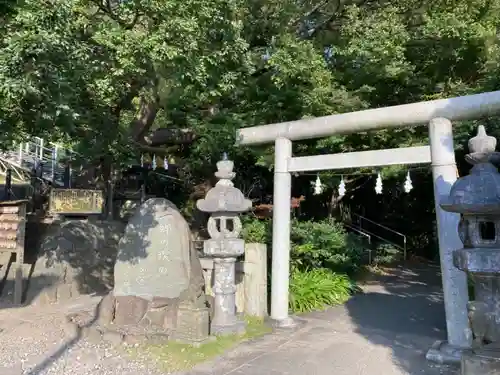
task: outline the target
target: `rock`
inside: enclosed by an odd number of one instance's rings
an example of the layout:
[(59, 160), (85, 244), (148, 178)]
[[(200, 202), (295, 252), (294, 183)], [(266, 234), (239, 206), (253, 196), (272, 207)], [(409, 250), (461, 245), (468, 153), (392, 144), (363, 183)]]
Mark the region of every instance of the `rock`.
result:
[(111, 331), (107, 331), (102, 334), (102, 338), (103, 340), (108, 342), (112, 345), (115, 346), (119, 346), (123, 344), (124, 342), (125, 336), (121, 333), (114, 331), (109, 330)]
[(147, 326), (151, 325), (161, 327), (167, 328), (166, 325), (167, 308), (165, 307), (160, 308), (156, 308), (150, 307), (147, 311), (144, 317), (144, 322)]
[(135, 296), (115, 296), (115, 309), (114, 323), (118, 325), (135, 325), (139, 324), (145, 315), (148, 310), (149, 306), (149, 301), (143, 298)]
[(189, 321), (204, 327), (189, 327), (189, 331), (197, 332), (196, 340), (199, 341), (204, 332), (208, 332), (208, 319), (198, 318), (204, 314), (208, 315), (204, 290), (204, 280), (201, 264), (196, 251), (192, 245), (190, 229), (186, 221), (174, 205), (166, 199), (154, 198), (145, 202), (134, 214), (127, 225), (124, 235), (119, 244), (117, 259), (114, 269), (114, 290), (101, 301), (99, 308), (100, 321), (126, 332), (127, 337), (131, 335), (144, 335), (148, 337), (155, 335), (163, 339), (176, 330), (181, 303), (197, 313), (196, 319)]
[(161, 198), (153, 198), (144, 203), (131, 218), (119, 243), (117, 259), (114, 269), (114, 297), (125, 296), (136, 296), (152, 301), (153, 297), (160, 298), (177, 298), (188, 288), (190, 279), (190, 230), (187, 223), (173, 203)]
[(53, 222), (40, 241), (40, 251), (31, 277), (27, 294), (27, 303), (44, 304), (64, 301), (78, 296), (82, 294), (106, 294), (113, 286), (113, 267), (115, 262), (119, 240), (122, 236), (124, 231), (124, 224), (116, 221), (82, 220), (66, 220)]
[(97, 315), (98, 313), (97, 319), (99, 323), (104, 325), (109, 324), (113, 321), (115, 314), (115, 300), (112, 293), (110, 293), (103, 298), (100, 302), (97, 309)]

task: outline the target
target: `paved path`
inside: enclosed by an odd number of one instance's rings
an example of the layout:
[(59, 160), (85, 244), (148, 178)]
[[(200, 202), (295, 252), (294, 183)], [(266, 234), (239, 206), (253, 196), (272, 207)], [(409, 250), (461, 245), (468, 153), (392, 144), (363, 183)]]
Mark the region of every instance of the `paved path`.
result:
[(286, 375), (395, 375), (412, 374), (435, 375), (442, 374), (449, 375), (458, 373), (456, 369), (428, 365), (424, 357), (427, 350), (435, 340), (444, 338), (444, 316), (437, 269), (427, 267), (411, 270), (401, 268), (395, 269), (392, 275), (387, 275), (363, 286), (364, 293), (354, 297), (344, 306), (340, 306), (324, 312), (309, 314), (303, 317), (307, 324), (293, 332), (279, 332), (252, 343), (246, 343), (224, 357), (203, 365), (184, 375)]
[[(401, 268), (394, 270), (392, 275), (380, 277), (364, 286), (364, 293), (354, 297), (345, 305), (305, 316), (306, 324), (293, 331), (280, 331), (251, 342), (244, 343), (234, 350), (210, 363), (206, 363), (183, 375), (309, 375), (418, 375), (452, 375), (457, 371), (447, 368), (431, 367), (424, 359), (426, 351), (436, 339), (444, 338), (444, 314), (436, 269), (425, 268), (410, 270)], [(104, 344), (97, 346), (64, 329), (64, 315), (70, 311), (93, 305), (93, 297), (72, 302), (73, 306), (53, 306), (46, 308), (10, 308), (0, 305), (0, 375), (162, 375), (155, 366), (140, 360), (133, 360)]]

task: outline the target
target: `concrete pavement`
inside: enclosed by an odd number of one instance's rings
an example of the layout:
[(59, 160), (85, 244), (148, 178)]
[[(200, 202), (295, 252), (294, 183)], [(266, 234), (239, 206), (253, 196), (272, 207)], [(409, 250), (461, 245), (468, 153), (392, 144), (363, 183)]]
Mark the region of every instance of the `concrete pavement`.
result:
[(293, 330), (281, 330), (254, 341), (245, 343), (222, 357), (200, 366), (184, 375), (327, 375), (439, 375), (457, 375), (457, 369), (430, 365), (425, 359), (425, 353), (435, 340), (445, 338), (445, 324), (438, 266), (418, 265), (410, 268), (400, 267), (390, 269), (387, 275), (378, 276), (363, 286), (363, 292), (355, 296), (345, 305), (332, 308), (326, 311), (307, 314), (301, 317), (306, 323)]

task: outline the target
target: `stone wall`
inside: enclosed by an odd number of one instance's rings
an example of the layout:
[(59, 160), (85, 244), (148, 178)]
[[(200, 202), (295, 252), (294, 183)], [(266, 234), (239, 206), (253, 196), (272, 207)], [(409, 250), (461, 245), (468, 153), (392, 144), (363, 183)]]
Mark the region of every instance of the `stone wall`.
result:
[(124, 224), (119, 222), (93, 220), (69, 220), (52, 223), (41, 240), (38, 258), (34, 265), (34, 269), (29, 281), (26, 298), (26, 304), (45, 304), (57, 302), (63, 302), (83, 294), (104, 294), (112, 288), (113, 280), (113, 268), (116, 257), (118, 242), (124, 231)]
[[(237, 312), (252, 316), (264, 317), (268, 315), (267, 278), (267, 249), (266, 245), (257, 243), (247, 243), (245, 246), (245, 255), (243, 260), (236, 261), (236, 304)], [(213, 260), (210, 258), (200, 258), (204, 274), (207, 294), (213, 295), (212, 287), (213, 283)]]
[[(123, 223), (118, 222), (85, 220), (69, 220), (50, 224), (44, 234), (40, 244), (41, 249), (28, 285), (26, 304), (43, 304), (59, 302), (74, 298), (82, 294), (104, 294), (113, 288), (113, 266), (115, 262), (118, 242), (123, 233), (124, 227)], [(238, 312), (254, 316), (266, 316), (268, 308), (267, 295), (267, 247), (262, 244), (245, 244), (245, 258), (236, 263), (236, 273), (237, 293), (236, 300)], [(209, 258), (202, 258), (201, 262), (204, 272), (207, 294), (213, 295), (211, 288), (213, 280), (213, 260)]]

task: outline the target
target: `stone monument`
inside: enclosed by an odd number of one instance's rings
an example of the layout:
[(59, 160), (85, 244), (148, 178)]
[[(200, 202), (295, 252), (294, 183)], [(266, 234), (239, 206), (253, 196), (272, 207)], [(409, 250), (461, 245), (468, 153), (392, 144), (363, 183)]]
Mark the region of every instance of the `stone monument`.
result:
[(242, 228), (238, 214), (250, 210), (253, 203), (244, 197), (242, 192), (234, 186), (231, 180), (236, 176), (233, 170), (234, 165), (233, 161), (228, 160), (225, 153), (223, 159), (217, 163), (217, 171), (215, 175), (219, 180), (215, 186), (207, 192), (206, 197), (197, 201), (197, 209), (211, 214), (207, 224), (208, 232), (211, 238), (204, 242), (204, 254), (214, 258), (214, 311), (211, 326), (211, 334), (220, 335), (235, 333), (243, 333), (245, 329), (244, 322), (239, 320), (236, 314), (236, 308), (235, 295), (236, 291), (235, 278), (235, 263), (238, 256), (244, 255), (244, 241), (238, 238)]
[(209, 315), (204, 290), (204, 282), (202, 269), (196, 250), (192, 247), (190, 227), (173, 203), (163, 198), (154, 198), (148, 200), (138, 208), (127, 224), (124, 235), (119, 242), (117, 258), (114, 268), (114, 290), (103, 298), (98, 308), (98, 319), (97, 329), (104, 333), (111, 331), (116, 335), (121, 335), (124, 341), (137, 341), (137, 337), (142, 338), (151, 338), (164, 340), (174, 338), (195, 344), (201, 343), (209, 337)]
[(487, 135), (484, 126), (480, 126), (477, 135), (469, 141), (469, 152), (465, 159), (473, 166), (469, 175), (457, 180), (450, 191), (450, 196), (440, 204), (444, 210), (463, 214), (458, 229), (464, 248), (455, 250), (453, 257), (455, 266), (468, 274), (474, 283), (474, 295), (468, 304), (468, 313), (474, 337), (473, 349), (462, 352), (461, 375), (487, 375), (500, 374), (500, 174), (495, 166), (500, 160), (500, 154), (495, 152), (496, 138)]

